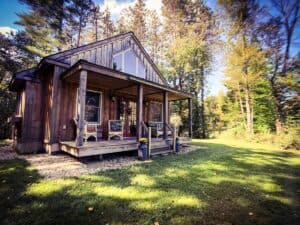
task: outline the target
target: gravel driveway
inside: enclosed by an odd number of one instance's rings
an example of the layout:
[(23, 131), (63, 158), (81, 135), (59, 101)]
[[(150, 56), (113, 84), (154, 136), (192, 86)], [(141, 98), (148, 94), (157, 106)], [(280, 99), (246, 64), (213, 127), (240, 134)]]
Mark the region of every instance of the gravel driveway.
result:
[[(12, 146), (5, 146), (0, 148), (0, 160), (23, 159), (29, 162), (34, 168), (38, 170), (39, 174), (46, 178), (52, 178), (73, 177), (80, 176), (86, 174), (93, 173), (101, 171), (124, 168), (132, 165), (151, 162), (151, 160), (147, 161), (142, 161), (138, 160), (136, 156), (118, 155), (114, 154), (113, 156), (106, 157), (102, 160), (97, 160), (91, 159), (82, 161), (75, 158), (69, 155), (62, 153), (54, 155), (50, 155), (46, 153), (20, 155), (13, 151)], [(184, 154), (188, 152), (193, 151), (200, 148), (199, 146), (190, 146), (183, 149), (183, 151), (179, 154)]]

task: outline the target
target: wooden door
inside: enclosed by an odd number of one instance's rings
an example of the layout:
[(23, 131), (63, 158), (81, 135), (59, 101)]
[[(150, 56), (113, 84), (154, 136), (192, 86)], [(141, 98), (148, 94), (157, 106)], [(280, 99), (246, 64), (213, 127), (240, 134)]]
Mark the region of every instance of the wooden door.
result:
[(124, 125), (124, 137), (134, 137), (136, 134), (136, 102), (133, 101), (129, 99), (121, 98), (120, 98), (118, 102), (118, 119), (123, 121)]

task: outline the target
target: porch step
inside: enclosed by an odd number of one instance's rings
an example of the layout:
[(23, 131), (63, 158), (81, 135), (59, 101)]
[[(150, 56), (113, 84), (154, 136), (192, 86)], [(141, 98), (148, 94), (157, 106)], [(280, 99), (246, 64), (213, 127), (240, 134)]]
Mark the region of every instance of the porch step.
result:
[(151, 155), (155, 155), (168, 153), (174, 151), (171, 148), (171, 146), (165, 142), (161, 142), (163, 143), (156, 143), (153, 145), (152, 143), (151, 151)]

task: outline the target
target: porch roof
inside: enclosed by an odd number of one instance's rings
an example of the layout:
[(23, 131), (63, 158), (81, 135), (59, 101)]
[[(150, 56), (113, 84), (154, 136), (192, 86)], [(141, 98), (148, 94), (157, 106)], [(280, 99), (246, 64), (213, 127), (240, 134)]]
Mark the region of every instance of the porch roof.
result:
[(88, 74), (87, 81), (87, 88), (99, 88), (106, 89), (112, 91), (112, 93), (128, 95), (133, 97), (137, 97), (137, 84), (142, 84), (144, 87), (144, 97), (150, 100), (163, 101), (163, 94), (165, 91), (169, 93), (169, 101), (182, 100), (192, 98), (191, 94), (186, 93), (175, 89), (165, 85), (160, 84), (141, 78), (122, 72), (118, 71), (99, 65), (91, 63), (85, 60), (80, 60), (75, 64), (69, 68), (62, 74), (61, 78), (67, 82), (79, 83), (80, 71), (82, 70), (86, 70)]

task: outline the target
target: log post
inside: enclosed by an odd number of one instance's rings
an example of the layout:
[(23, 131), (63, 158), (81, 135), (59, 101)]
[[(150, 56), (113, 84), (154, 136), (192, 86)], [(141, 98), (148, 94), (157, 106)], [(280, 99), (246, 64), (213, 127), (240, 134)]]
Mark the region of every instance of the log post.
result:
[(151, 142), (151, 127), (149, 127), (148, 130), (148, 155), (150, 160), (151, 152), (151, 147), (152, 149)]
[(141, 137), (142, 137), (142, 130), (141, 123), (143, 119), (143, 86), (140, 84), (138, 84), (137, 89), (137, 98), (136, 117), (136, 137), (138, 142)]
[(87, 75), (87, 71), (83, 70), (80, 72), (79, 91), (78, 95), (78, 99), (80, 106), (79, 111), (77, 128), (76, 145), (78, 146), (82, 146), (83, 144), (84, 131), (85, 115), (85, 107), (86, 93)]
[(164, 92), (163, 95), (163, 135), (164, 139), (167, 139), (168, 137), (167, 126), (168, 120), (169, 122), (168, 115), (169, 112), (168, 107), (168, 92)]
[(192, 102), (192, 98), (189, 98), (188, 100), (189, 114), (189, 138), (192, 138), (192, 106), (193, 108)]
[(173, 135), (173, 151), (176, 152), (176, 140), (177, 134), (176, 136), (177, 130), (176, 126), (175, 128), (174, 126)]

